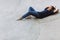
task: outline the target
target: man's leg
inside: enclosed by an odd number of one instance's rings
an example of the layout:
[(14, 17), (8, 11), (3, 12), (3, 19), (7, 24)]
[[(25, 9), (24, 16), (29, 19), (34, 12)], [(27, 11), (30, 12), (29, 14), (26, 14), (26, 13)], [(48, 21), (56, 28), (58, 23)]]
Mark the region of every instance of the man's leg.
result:
[(36, 10), (31, 7), (29, 7), (29, 13), (30, 11), (34, 11)]
[(19, 20), (21, 20), (31, 15), (35, 17), (39, 17), (39, 14), (35, 11), (31, 11), (22, 16)]

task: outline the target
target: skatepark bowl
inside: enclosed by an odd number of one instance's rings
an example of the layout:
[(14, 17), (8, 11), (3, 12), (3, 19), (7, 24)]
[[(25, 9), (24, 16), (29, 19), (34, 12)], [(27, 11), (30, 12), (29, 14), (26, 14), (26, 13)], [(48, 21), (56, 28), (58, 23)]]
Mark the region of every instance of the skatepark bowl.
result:
[(32, 19), (34, 18), (30, 19), (26, 19), (18, 21), (15, 21), (18, 19), (27, 12), (30, 6), (32, 7), (37, 11), (41, 11), (47, 6), (51, 5), (56, 6), (56, 8), (60, 9), (60, 5), (58, 4), (60, 4), (60, 0), (0, 0), (0, 40), (60, 40), (60, 13), (59, 13), (55, 15), (50, 16), (43, 19)]

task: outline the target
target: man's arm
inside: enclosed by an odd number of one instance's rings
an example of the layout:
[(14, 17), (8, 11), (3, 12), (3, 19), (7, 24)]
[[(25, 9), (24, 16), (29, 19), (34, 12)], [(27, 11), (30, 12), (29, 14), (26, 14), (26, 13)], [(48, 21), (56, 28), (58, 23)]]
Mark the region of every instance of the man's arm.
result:
[(57, 9), (53, 11), (55, 12), (53, 13), (59, 13), (59, 9)]

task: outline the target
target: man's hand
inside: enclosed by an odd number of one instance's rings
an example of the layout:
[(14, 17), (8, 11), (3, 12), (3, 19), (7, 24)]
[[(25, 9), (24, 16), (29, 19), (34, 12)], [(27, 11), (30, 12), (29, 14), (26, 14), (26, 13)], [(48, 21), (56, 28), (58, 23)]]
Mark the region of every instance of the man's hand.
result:
[(59, 9), (57, 9), (53, 11), (55, 12), (53, 13), (58, 13), (59, 11)]

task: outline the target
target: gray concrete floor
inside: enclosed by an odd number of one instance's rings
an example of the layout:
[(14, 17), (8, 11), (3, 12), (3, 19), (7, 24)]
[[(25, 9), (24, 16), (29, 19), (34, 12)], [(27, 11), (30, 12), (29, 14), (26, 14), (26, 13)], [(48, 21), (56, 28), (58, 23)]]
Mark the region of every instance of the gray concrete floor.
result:
[(53, 5), (57, 7), (59, 9), (60, 9), (60, 5), (58, 4), (60, 4), (60, 0), (0, 0), (0, 40), (60, 40), (60, 13), (56, 15), (50, 16), (46, 18), (42, 19), (27, 19), (19, 21), (15, 21), (27, 12), (29, 7), (31, 6), (35, 8), (35, 10), (40, 11), (42, 11), (45, 7), (49, 5)]

